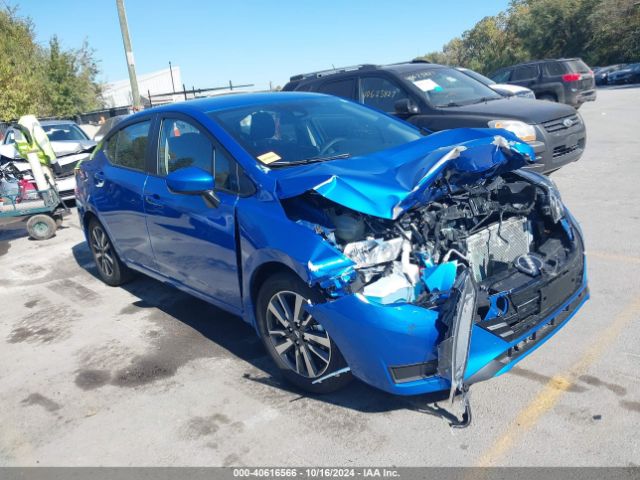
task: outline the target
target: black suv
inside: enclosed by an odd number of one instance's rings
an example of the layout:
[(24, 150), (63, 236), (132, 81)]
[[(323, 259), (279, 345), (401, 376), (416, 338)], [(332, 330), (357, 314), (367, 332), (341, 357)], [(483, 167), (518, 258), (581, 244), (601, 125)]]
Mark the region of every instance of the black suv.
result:
[(497, 83), (507, 83), (526, 87), (534, 91), (537, 99), (564, 103), (579, 108), (585, 101), (594, 101), (596, 97), (595, 82), (593, 71), (579, 58), (557, 59), (535, 61), (502, 68), (491, 74), (490, 78)]
[(516, 97), (504, 97), (483, 84), (456, 69), (444, 66), (415, 61), (384, 66), (362, 65), (293, 76), (283, 90), (313, 91), (341, 96), (395, 115), (417, 126), (433, 131), (465, 127), (495, 127), (510, 130), (533, 147), (536, 154), (537, 163), (528, 168), (543, 173), (549, 173), (570, 162), (577, 161), (583, 153), (586, 142), (586, 130), (583, 120), (576, 110), (566, 105)]

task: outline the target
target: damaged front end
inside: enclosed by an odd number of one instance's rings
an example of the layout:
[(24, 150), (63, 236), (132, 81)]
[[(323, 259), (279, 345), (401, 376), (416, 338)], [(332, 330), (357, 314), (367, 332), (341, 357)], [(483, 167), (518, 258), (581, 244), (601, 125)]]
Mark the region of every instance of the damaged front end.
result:
[(407, 190), (405, 197), (393, 196), (384, 215), (384, 198), (372, 208), (351, 208), (347, 202), (339, 203), (340, 189), (322, 190), (327, 183), (280, 201), (290, 219), (313, 230), (340, 254), (320, 264), (310, 262), (310, 271), (323, 272), (316, 284), (322, 289), (327, 300), (307, 307), (336, 341), (354, 374), (370, 384), (394, 393), (411, 394), (450, 389), (452, 399), (456, 392), (466, 393), (470, 384), (507, 371), (515, 361), (540, 344), (573, 314), (587, 297), (582, 241), (578, 227), (563, 206), (555, 186), (543, 177), (518, 170), (492, 168), (511, 156), (522, 155), (513, 145), (493, 140), (492, 162), (473, 172), (471, 168), (450, 167), (462, 151), (469, 159), (490, 151), (454, 147), (455, 157), (442, 152), (439, 168), (423, 169), (416, 186)]

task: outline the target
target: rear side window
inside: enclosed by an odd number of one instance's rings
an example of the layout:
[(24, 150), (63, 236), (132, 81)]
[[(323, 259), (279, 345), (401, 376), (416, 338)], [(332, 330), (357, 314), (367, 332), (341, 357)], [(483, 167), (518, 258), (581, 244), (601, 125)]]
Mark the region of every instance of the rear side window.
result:
[(150, 125), (150, 121), (133, 124), (120, 130), (109, 138), (104, 149), (106, 155), (110, 162), (114, 165), (141, 171), (145, 171), (145, 162)]
[(365, 77), (361, 79), (361, 90), (362, 102), (366, 105), (376, 108), (384, 112), (389, 112), (393, 113), (395, 110), (395, 103), (399, 100), (408, 98), (407, 93), (397, 85), (383, 77)]
[(353, 99), (355, 95), (355, 78), (341, 80), (329, 82), (321, 85), (318, 91), (322, 93), (333, 95), (349, 99)]
[(511, 78), (512, 81), (527, 80), (533, 79), (537, 78), (538, 74), (538, 69), (537, 65), (530, 65), (524, 66), (516, 67), (513, 74)]
[(544, 64), (544, 71), (547, 76), (560, 76), (566, 73), (565, 67), (562, 63), (558, 62), (550, 62)]

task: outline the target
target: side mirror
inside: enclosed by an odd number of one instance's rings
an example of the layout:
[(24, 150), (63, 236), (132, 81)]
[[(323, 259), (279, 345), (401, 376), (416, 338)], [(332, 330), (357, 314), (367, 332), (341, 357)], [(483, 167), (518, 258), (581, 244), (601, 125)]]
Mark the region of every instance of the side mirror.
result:
[(214, 186), (214, 179), (212, 175), (204, 170), (194, 167), (186, 167), (174, 171), (167, 175), (166, 180), (167, 185), (170, 190), (175, 193), (197, 195), (213, 190)]
[(394, 103), (395, 114), (415, 114), (419, 113), (419, 107), (414, 102), (407, 98), (402, 98)]
[(217, 208), (220, 204), (220, 200), (214, 191), (215, 182), (213, 176), (209, 173), (199, 168), (193, 167), (186, 167), (177, 170), (167, 175), (166, 182), (169, 190), (175, 193), (191, 195), (201, 195), (208, 207)]

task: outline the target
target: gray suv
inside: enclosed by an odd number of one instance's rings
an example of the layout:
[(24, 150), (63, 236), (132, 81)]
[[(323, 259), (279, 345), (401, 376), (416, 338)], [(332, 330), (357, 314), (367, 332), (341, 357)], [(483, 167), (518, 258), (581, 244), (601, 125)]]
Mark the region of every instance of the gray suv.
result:
[(330, 94), (350, 99), (394, 115), (426, 130), (433, 131), (467, 127), (476, 128), (496, 127), (508, 129), (535, 149), (537, 163), (527, 168), (542, 173), (550, 173), (568, 163), (577, 161), (582, 155), (586, 144), (586, 130), (583, 120), (575, 109), (567, 105), (517, 97), (504, 97), (482, 83), (454, 68), (417, 61), (382, 66), (362, 65), (293, 76), (282, 90), (289, 91), (310, 91)]
[(498, 70), (490, 75), (491, 79), (498, 83), (507, 83), (532, 89), (538, 99), (564, 103), (578, 108), (587, 101), (595, 101), (596, 95), (594, 74), (588, 66), (579, 58), (572, 58), (568, 59), (561, 59), (543, 60), (519, 64)]

